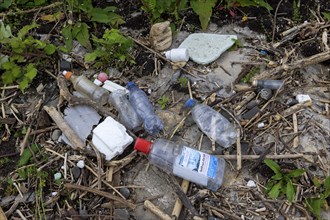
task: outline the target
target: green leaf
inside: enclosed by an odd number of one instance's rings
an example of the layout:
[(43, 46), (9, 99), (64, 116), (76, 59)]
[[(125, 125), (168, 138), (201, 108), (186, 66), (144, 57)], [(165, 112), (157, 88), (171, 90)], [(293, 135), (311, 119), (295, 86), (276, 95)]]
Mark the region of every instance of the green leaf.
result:
[(2, 64), (9, 61), (9, 56), (0, 54), (0, 69), (2, 65)]
[(0, 40), (7, 38), (12, 37), (12, 34), (11, 29), (9, 25), (5, 26), (3, 22), (1, 22), (0, 31)]
[(85, 61), (87, 62), (91, 62), (95, 60), (97, 57), (97, 53), (93, 52), (91, 53), (86, 53), (85, 57)]
[(52, 44), (47, 44), (44, 49), (45, 53), (48, 55), (53, 55), (51, 54), (55, 53), (56, 49), (56, 46)]
[(210, 18), (212, 14), (212, 9), (215, 5), (217, 1), (215, 0), (191, 0), (190, 3), (191, 6), (194, 11), (199, 17), (200, 22), (202, 27), (202, 30), (205, 31), (208, 25)]
[(30, 24), (32, 25), (27, 25), (25, 26), (18, 32), (17, 37), (21, 39), (23, 39), (23, 37), (27, 34), (28, 34), (29, 31), (34, 28), (38, 27), (39, 26), (35, 23)]
[(315, 187), (321, 187), (322, 183), (322, 181), (315, 176), (313, 178), (313, 183)]
[(286, 189), (286, 194), (287, 198), (291, 203), (294, 199), (295, 195), (295, 190), (291, 180), (289, 179), (287, 182)]
[(264, 162), (269, 168), (273, 170), (275, 174), (281, 174), (281, 169), (279, 165), (274, 161), (270, 159), (265, 159)]
[(61, 32), (64, 39), (64, 42), (66, 47), (69, 53), (71, 51), (73, 47), (73, 43), (72, 28), (69, 26), (67, 26), (63, 28)]
[(281, 180), (283, 177), (282, 173), (278, 173), (273, 176), (271, 178), (275, 180)]
[(37, 152), (38, 148), (39, 147), (35, 144), (32, 144), (30, 148), (25, 148), (18, 162), (18, 165), (16, 166), (20, 167), (26, 165), (32, 157), (33, 154), (32, 153), (30, 150), (31, 147), (31, 149), (34, 153)]
[(19, 83), (19, 87), (22, 92), (24, 92), (24, 91), (29, 85), (29, 79), (25, 77), (24, 77), (22, 81), (20, 82)]
[(311, 211), (318, 220), (321, 220), (321, 216), (322, 206), (324, 204), (324, 200), (319, 198), (307, 198), (306, 200), (306, 204), (307, 208)]
[(88, 49), (91, 49), (91, 44), (89, 38), (90, 38), (89, 35), (88, 25), (85, 23), (77, 23), (74, 27), (72, 31), (72, 36), (74, 36), (80, 44), (84, 47)]
[(296, 178), (294, 177), (299, 177), (306, 171), (303, 169), (298, 169), (294, 170), (289, 172), (290, 173), (285, 174), (287, 177), (292, 178), (290, 177)]
[(0, 9), (6, 9), (10, 7), (12, 3), (12, 1), (10, 0), (5, 0), (1, 3), (0, 4)]
[(322, 12), (322, 16), (323, 15), (325, 19), (330, 20), (330, 12)]
[(282, 187), (282, 181), (279, 182), (272, 187), (272, 188), (268, 193), (268, 194), (270, 197), (270, 198), (274, 199), (278, 198), (279, 195)]
[(28, 82), (32, 82), (32, 81), (35, 77), (37, 74), (37, 70), (34, 66), (33, 64), (29, 64), (25, 69), (26, 70), (25, 77), (30, 81)]
[(325, 190), (324, 194), (324, 198), (325, 198), (329, 197), (330, 193), (330, 176), (328, 176), (325, 181), (324, 184)]

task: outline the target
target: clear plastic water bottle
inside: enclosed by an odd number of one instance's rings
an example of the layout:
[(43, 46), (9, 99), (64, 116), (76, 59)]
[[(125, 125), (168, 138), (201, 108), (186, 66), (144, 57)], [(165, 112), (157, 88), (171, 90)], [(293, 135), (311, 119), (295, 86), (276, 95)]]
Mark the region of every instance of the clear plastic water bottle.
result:
[(143, 90), (139, 89), (137, 85), (133, 82), (129, 82), (127, 85), (128, 89), (130, 92), (129, 96), (129, 100), (133, 107), (137, 113), (138, 117), (143, 121), (144, 125), (144, 129), (149, 133), (153, 135), (155, 135), (159, 133), (163, 128), (163, 123), (159, 117), (155, 114), (154, 108), (150, 101), (149, 100), (146, 94)]
[(225, 163), (224, 159), (218, 158), (212, 155), (207, 154), (189, 147), (179, 145), (173, 142), (163, 139), (157, 139), (153, 143), (141, 138), (137, 138), (134, 148), (136, 150), (147, 154), (150, 163), (167, 172), (175, 175), (194, 183), (204, 186), (213, 191), (217, 191), (223, 182), (225, 167)]
[(85, 76), (83, 75), (77, 76), (72, 73), (73, 72), (67, 71), (63, 71), (63, 75), (64, 75), (66, 79), (71, 81), (75, 90), (79, 92), (88, 97), (94, 101), (101, 104), (101, 105), (105, 105), (108, 101), (108, 98), (109, 94), (107, 90), (98, 86), (91, 81)]
[(114, 107), (118, 112), (119, 117), (119, 121), (128, 129), (132, 131), (136, 131), (142, 123), (135, 110), (129, 101), (126, 93), (125, 90), (116, 90), (111, 93), (109, 97), (109, 101)]
[(197, 104), (195, 99), (189, 99), (186, 103), (186, 107), (192, 108), (192, 115), (193, 119), (203, 133), (220, 145), (225, 148), (229, 147), (236, 142), (237, 133), (234, 125), (230, 123), (227, 119), (218, 112), (206, 105), (202, 104)]
[(274, 89), (278, 89), (282, 87), (284, 83), (284, 81), (282, 80), (256, 80), (252, 82), (252, 85), (255, 86), (262, 88)]

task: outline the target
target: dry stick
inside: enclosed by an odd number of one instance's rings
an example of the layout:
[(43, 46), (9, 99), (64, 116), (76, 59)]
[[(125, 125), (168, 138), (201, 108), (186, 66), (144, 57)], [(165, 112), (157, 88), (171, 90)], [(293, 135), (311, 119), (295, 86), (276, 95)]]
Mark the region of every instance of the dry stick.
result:
[[(177, 198), (171, 215), (176, 219), (178, 219), (181, 211), (182, 209), (182, 203), (179, 198)], [(181, 184), (182, 191), (185, 193), (187, 193), (189, 186), (190, 181), (189, 183), (189, 181), (184, 179)]]
[(28, 140), (29, 135), (30, 136), (31, 129), (30, 125), (27, 130), (23, 140), (20, 146), (20, 155), (22, 155)]
[(240, 134), (240, 130), (238, 127), (237, 132), (237, 171), (240, 171), (242, 167), (242, 156), (241, 149)]
[(166, 214), (162, 211), (156, 206), (151, 202), (149, 200), (145, 200), (144, 205), (147, 208), (153, 213), (161, 219), (164, 220), (172, 220), (170, 216)]
[[(294, 134), (298, 134), (298, 126), (297, 119), (297, 115), (295, 112), (293, 115), (293, 126)], [(299, 144), (299, 139), (298, 135), (294, 138), (293, 143), (293, 148), (297, 148)]]
[[(242, 109), (242, 108), (256, 96), (256, 93), (254, 92), (252, 92), (240, 102), (237, 105), (234, 110), (237, 111), (237, 115), (241, 115), (239, 114), (246, 108)], [(240, 111), (238, 110), (243, 109)]]
[(98, 195), (105, 197), (123, 204), (130, 208), (134, 210), (136, 207), (136, 205), (126, 200), (114, 195), (110, 193), (95, 189), (88, 187), (85, 186), (68, 183), (64, 184), (64, 187), (70, 189), (75, 189), (85, 191)]
[(303, 68), (307, 66), (320, 63), (330, 59), (330, 51), (325, 51), (327, 52), (322, 52), (318, 54), (305, 58), (298, 60), (290, 64), (287, 64), (279, 66), (270, 70), (266, 70), (256, 77), (254, 78), (257, 79), (263, 79), (270, 78), (276, 74), (285, 71), (291, 71), (297, 69)]
[(102, 161), (100, 153), (97, 149), (94, 144), (90, 142), (90, 144), (95, 152), (96, 153), (97, 161), (97, 175), (98, 185), (98, 189), (101, 189), (102, 187)]
[(0, 13), (1, 18), (3, 16), (14, 15), (25, 14), (34, 12), (48, 9), (62, 5), (65, 2), (56, 2), (52, 4), (50, 4), (50, 5), (38, 8), (34, 8), (29, 10), (13, 12), (4, 13)]
[(272, 32), (273, 30), (272, 35), (272, 43), (274, 43), (275, 34), (276, 24), (277, 15), (279, 7), (281, 4), (283, 0), (281, 0), (278, 4), (275, 11), (273, 24), (273, 28)]
[(34, 130), (30, 132), (30, 135), (34, 135), (46, 132), (57, 128), (59, 127), (57, 125), (53, 125), (55, 126), (51, 126), (43, 129)]
[(59, 128), (72, 144), (74, 149), (77, 150), (83, 150), (85, 149), (85, 145), (83, 142), (71, 128), (64, 120), (58, 111), (53, 107), (43, 106), (44, 109), (54, 121), (57, 125)]
[[(292, 154), (274, 155), (267, 155), (263, 158), (276, 160), (285, 159), (293, 159), (300, 158), (304, 156), (304, 154), (299, 154), (300, 153), (296, 154)], [(260, 155), (242, 155), (241, 158), (243, 160), (256, 160), (260, 158), (262, 156)], [(237, 159), (237, 155), (214, 155), (218, 157), (218, 158), (222, 158), (228, 160), (235, 160)]]
[(4, 212), (0, 206), (0, 219), (3, 220), (7, 220), (7, 218)]
[(203, 203), (203, 206), (209, 207), (212, 211), (212, 209), (217, 211), (221, 213), (222, 214), (226, 215), (227, 216), (231, 218), (229, 219), (240, 220), (242, 219), (240, 217), (233, 214), (229, 212), (218, 208), (207, 204)]
[(280, 117), (275, 117), (275, 121), (276, 119), (277, 121), (281, 119), (281, 118), (285, 118), (291, 115), (304, 108), (304, 107), (308, 107), (312, 106), (312, 102), (311, 101), (308, 101), (294, 105), (289, 108), (286, 109), (279, 113)]

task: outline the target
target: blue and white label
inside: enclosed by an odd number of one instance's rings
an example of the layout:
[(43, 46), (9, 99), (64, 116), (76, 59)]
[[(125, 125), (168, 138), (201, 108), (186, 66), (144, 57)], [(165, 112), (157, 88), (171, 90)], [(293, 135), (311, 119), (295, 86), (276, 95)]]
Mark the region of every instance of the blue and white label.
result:
[(186, 147), (183, 147), (182, 153), (180, 158), (179, 165), (190, 170), (206, 176), (210, 178), (215, 178), (216, 176), (216, 172), (218, 165), (218, 159), (214, 156)]

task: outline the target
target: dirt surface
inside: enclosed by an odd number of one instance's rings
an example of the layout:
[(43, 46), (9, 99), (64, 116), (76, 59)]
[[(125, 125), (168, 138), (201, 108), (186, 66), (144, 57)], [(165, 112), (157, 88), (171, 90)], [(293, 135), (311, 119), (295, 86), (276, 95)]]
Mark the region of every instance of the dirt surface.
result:
[[(195, 147), (205, 152), (216, 155), (231, 155), (235, 158), (226, 159), (225, 181), (216, 193), (191, 182), (186, 193), (180, 194), (177, 187), (183, 182), (180, 178), (172, 179), (162, 171), (149, 163), (146, 157), (133, 151), (132, 143), (122, 154), (107, 162), (91, 149), (81, 152), (60, 141), (55, 133), (62, 133), (57, 125), (44, 110), (42, 106), (54, 106), (62, 114), (67, 106), (76, 104), (64, 97), (63, 88), (59, 88), (59, 66), (60, 54), (44, 61), (36, 77), (23, 95), (18, 89), (2, 89), (2, 112), (0, 132), (0, 206), (9, 219), (60, 219), (160, 219), (144, 206), (144, 201), (149, 200), (170, 217), (177, 197), (185, 200), (179, 219), (193, 219), (197, 217), (204, 219), (314, 219), (315, 217), (306, 204), (306, 199), (315, 198), (324, 192), (324, 188), (315, 185), (316, 180), (322, 183), (330, 173), (329, 167), (330, 133), (330, 61), (317, 61), (306, 67), (307, 58), (327, 51), (322, 35), (327, 29), (329, 22), (322, 17), (322, 12), (330, 12), (330, 4), (328, 0), (312, 1), (299, 1), (301, 5), (297, 8), (292, 1), (268, 1), (274, 10), (268, 11), (262, 8), (216, 5), (206, 33), (236, 34), (241, 45), (226, 52), (217, 60), (205, 66), (189, 61), (180, 72), (169, 62), (159, 57), (163, 54), (152, 49), (149, 42), (149, 34), (152, 23), (141, 7), (141, 1), (129, 1), (107, 1), (94, 3), (98, 7), (116, 6), (125, 23), (120, 26), (122, 33), (136, 40), (132, 54), (135, 62), (103, 69), (89, 68), (78, 58), (73, 61), (73, 69), (91, 78), (101, 71), (107, 72), (111, 80), (123, 86), (129, 81), (134, 81), (147, 93), (164, 125), (164, 130), (157, 136), (148, 135), (142, 129), (134, 135), (152, 140), (159, 138), (167, 138), (179, 143)], [(184, 104), (191, 95), (199, 101), (204, 102), (225, 116), (241, 132), (240, 141), (241, 149), (239, 152), (236, 144), (227, 149), (213, 143), (196, 125)], [(293, 179), (296, 193), (293, 203), (289, 202), (284, 192), (273, 200), (265, 190), (274, 173), (263, 161), (267, 156), (273, 158), (279, 155), (288, 155), (283, 159), (273, 159), (278, 163), (283, 174), (299, 169), (305, 169), (305, 174)], [(198, 16), (189, 9), (180, 15), (184, 19), (176, 21), (170, 16), (164, 15), (163, 19), (169, 19), (177, 29), (173, 34), (172, 48), (176, 48), (189, 34), (201, 32)], [(266, 74), (266, 79), (274, 78), (286, 81), (283, 89), (273, 92), (273, 99), (267, 100), (260, 99), (260, 89), (251, 86), (252, 80)], [(279, 115), (291, 107), (298, 94), (309, 94), (313, 105), (294, 110), (297, 120), (297, 131), (293, 131), (295, 124), (292, 114)], [(57, 43), (62, 42), (58, 36), (60, 29), (54, 21), (49, 23), (40, 21), (40, 25), (33, 34), (38, 35), (52, 33), (50, 40)], [(253, 118), (246, 118), (246, 103), (239, 107), (254, 92), (260, 114)], [(21, 152), (23, 148), (31, 150), (34, 146), (38, 146), (25, 166), (17, 166), (26, 156)], [(288, 39), (280, 34), (306, 21), (312, 23), (294, 32)], [(260, 156), (259, 159), (242, 160), (242, 168), (238, 167), (236, 154)], [(113, 107), (107, 104), (104, 111), (98, 109), (103, 120), (109, 114), (117, 114)], [(105, 27), (95, 26), (90, 22), (90, 30), (96, 36), (101, 37)], [(84, 159), (86, 167), (79, 169), (76, 163)], [(163, 109), (161, 100), (162, 96), (170, 98)], [(286, 65), (293, 66), (300, 60), (304, 61), (294, 68), (285, 70)], [(120, 202), (109, 199), (112, 194), (125, 201)], [(323, 219), (329, 218), (330, 214), (326, 210), (322, 212)], [(85, 186), (98, 191), (93, 193), (78, 186)], [(181, 77), (190, 82), (190, 86), (182, 85)], [(24, 19), (19, 26), (29, 24), (29, 19)], [(266, 73), (280, 67), (284, 67), (273, 74)], [(56, 181), (54, 175), (61, 172), (61, 178)], [(66, 82), (65, 87), (72, 91), (72, 85)], [(51, 9), (46, 13), (55, 13), (56, 9)], [(129, 203), (136, 205), (135, 209), (129, 207)], [(299, 144), (293, 143), (297, 135)], [(74, 184), (75, 188), (71, 188), (66, 184)], [(87, 145), (92, 140), (89, 134)]]

